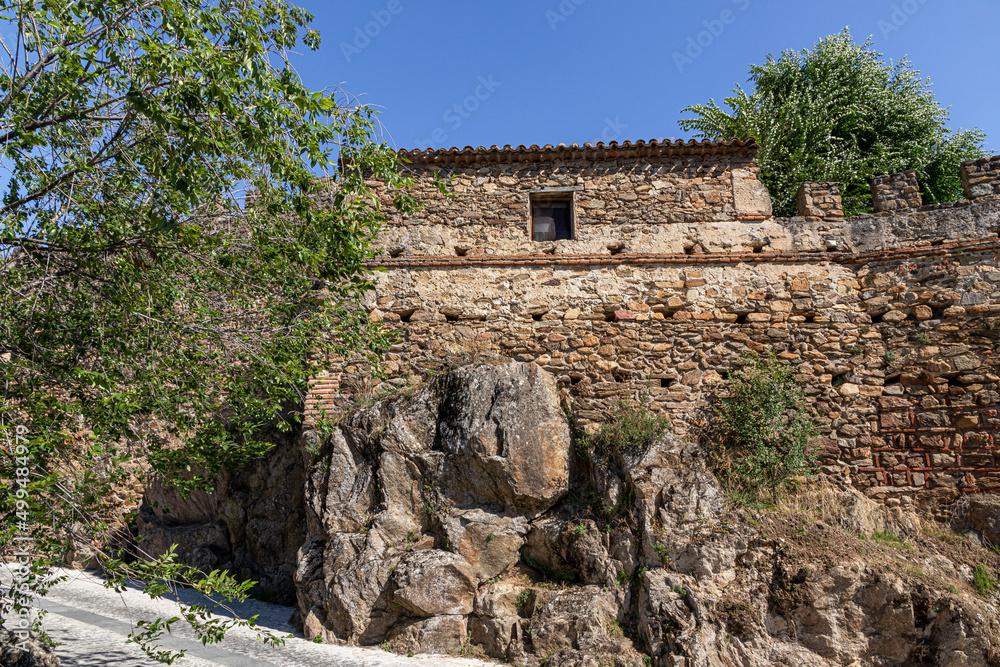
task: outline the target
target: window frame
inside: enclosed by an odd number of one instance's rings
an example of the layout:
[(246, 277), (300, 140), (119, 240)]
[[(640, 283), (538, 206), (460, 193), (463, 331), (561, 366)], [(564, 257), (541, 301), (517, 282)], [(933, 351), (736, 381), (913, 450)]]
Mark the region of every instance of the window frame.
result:
[[(557, 241), (577, 239), (576, 192), (583, 191), (584, 187), (571, 187), (540, 188), (528, 191), (528, 218), (527, 231), (529, 240), (533, 243), (551, 243)], [(569, 211), (569, 238), (544, 241), (535, 241), (534, 236), (534, 212), (536, 203), (550, 201), (567, 202)]]

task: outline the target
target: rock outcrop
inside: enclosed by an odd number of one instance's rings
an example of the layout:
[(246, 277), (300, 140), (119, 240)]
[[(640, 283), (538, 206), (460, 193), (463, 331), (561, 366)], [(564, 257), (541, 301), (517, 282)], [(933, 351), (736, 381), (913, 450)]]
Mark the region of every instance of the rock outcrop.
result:
[[(570, 435), (553, 376), (530, 364), (473, 365), (441, 376), (413, 394), (382, 401), (351, 414), (323, 445), (311, 468), (306, 487), (308, 539), (302, 548), (296, 577), (300, 609), (307, 634), (327, 641), (372, 643), (392, 639), (399, 645), (416, 645), (423, 650), (442, 650), (467, 638), (467, 617), (474, 612), (474, 598), (480, 586), (515, 567), (530, 523), (566, 495), (569, 483)], [(442, 640), (446, 628), (463, 631), (461, 635)]]
[(229, 570), (239, 578), (259, 582), (251, 594), (263, 599), (284, 604), (294, 604), (295, 598), (293, 577), (297, 563), (297, 551), (305, 539), (305, 514), (304, 507), (305, 467), (310, 459), (299, 443), (283, 440), (263, 460), (224, 475), (217, 482), (213, 494), (196, 491), (185, 498), (158, 479), (148, 486), (138, 516), (138, 527), (143, 539), (137, 546), (149, 554), (162, 554), (174, 543), (180, 560), (208, 572), (216, 568)]
[[(793, 665), (1000, 665), (1000, 654), (990, 639), (1000, 627), (996, 608), (974, 595), (961, 594), (953, 582), (968, 589), (968, 564), (987, 554), (966, 543), (952, 555), (953, 561), (933, 552), (942, 546), (923, 536), (917, 519), (889, 512), (854, 491), (827, 488), (807, 501), (804, 511), (789, 510), (756, 514), (729, 508), (698, 447), (666, 437), (641, 454), (598, 463), (597, 479), (621, 479), (632, 490), (631, 519), (637, 529), (642, 565), (635, 611), (639, 638), (653, 656), (653, 665), (691, 667)], [(857, 525), (871, 527), (872, 533), (854, 532)]]
[[(268, 480), (276, 486), (285, 470), (284, 484), (285, 519), (302, 516), (302, 525), (289, 527), (276, 543), (287, 545), (301, 538), (293, 575), (300, 619), (307, 639), (378, 646), (397, 651), (481, 655), (529, 666), (596, 665), (675, 667), (762, 667), (773, 664), (872, 667), (922, 665), (984, 667), (1000, 665), (998, 597), (988, 584), (1000, 567), (1000, 554), (988, 548), (998, 535), (997, 503), (971, 499), (954, 508), (955, 527), (969, 538), (896, 507), (882, 506), (849, 487), (806, 485), (777, 510), (734, 508), (712, 474), (700, 446), (666, 434), (637, 451), (606, 449), (578, 459), (553, 377), (533, 364), (474, 364), (438, 377), (422, 387), (354, 411), (322, 441), (312, 432), (270, 456), (271, 473), (242, 471), (232, 479)], [(231, 544), (233, 519), (238, 499), (217, 495), (163, 516), (182, 517), (188, 526), (216, 526), (229, 537), (212, 537), (208, 542)]]
[[(755, 518), (730, 506), (698, 446), (665, 435), (639, 452), (605, 451), (582, 463), (568, 495), (570, 439), (552, 379), (532, 365), (470, 366), (439, 378), (415, 394), (384, 401), (354, 413), (329, 440), (313, 465), (308, 484), (309, 540), (302, 550), (296, 584), (307, 636), (337, 642), (379, 643), (398, 651), (479, 653), (525, 665), (644, 664), (643, 653), (656, 666), (873, 665), (986, 665), (996, 658), (989, 638), (996, 627), (996, 611), (984, 615), (974, 594), (952, 593), (970, 577), (956, 562), (974, 557), (971, 550), (949, 561), (903, 541), (921, 536), (919, 518), (886, 508), (851, 490), (828, 488), (804, 501), (804, 511), (766, 512)], [(990, 515), (979, 503), (965, 512), (969, 519)], [(975, 523), (989, 536), (993, 526), (980, 517)], [(883, 552), (896, 544), (908, 546), (897, 554)], [(889, 546), (862, 537), (882, 536)]]

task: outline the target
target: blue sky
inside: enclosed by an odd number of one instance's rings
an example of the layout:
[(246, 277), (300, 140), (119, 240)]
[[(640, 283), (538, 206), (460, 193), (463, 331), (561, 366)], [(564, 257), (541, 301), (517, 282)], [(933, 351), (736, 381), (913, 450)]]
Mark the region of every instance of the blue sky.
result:
[(951, 128), (978, 127), (987, 132), (990, 152), (1000, 152), (1000, 77), (995, 54), (1000, 8), (998, 0), (840, 0), (832, 3), (803, 0), (615, 0), (489, 0), (421, 2), (417, 0), (297, 0), (317, 17), (314, 26), (322, 32), (323, 46), (318, 52), (303, 54), (294, 61), (309, 87), (339, 86), (382, 111), (381, 119), (395, 147), (444, 147), (686, 137), (676, 125), (685, 106), (725, 97), (736, 82), (746, 82), (749, 64), (763, 62), (769, 53), (812, 47), (818, 39), (849, 26), (857, 42), (873, 35), (876, 49), (892, 59), (906, 56), (931, 81), (939, 102), (951, 108)]

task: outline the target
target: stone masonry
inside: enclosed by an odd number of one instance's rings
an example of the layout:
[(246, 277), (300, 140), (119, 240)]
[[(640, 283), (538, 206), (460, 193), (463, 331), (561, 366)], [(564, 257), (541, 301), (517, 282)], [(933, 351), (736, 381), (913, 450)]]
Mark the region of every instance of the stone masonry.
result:
[(993, 157), (967, 162), (962, 165), (961, 177), (966, 197), (971, 200), (983, 197), (1000, 194), (1000, 156)]
[[(890, 504), (920, 503), (936, 509), (963, 493), (1000, 490), (1000, 196), (843, 219), (830, 188), (810, 190), (811, 205), (832, 204), (795, 218), (774, 219), (753, 158), (757, 148), (752, 142), (625, 144), (405, 151), (423, 209), (411, 218), (391, 217), (380, 235), (377, 286), (365, 304), (372, 319), (400, 332), (385, 360), (386, 379), (374, 382), (362, 362), (330, 361), (348, 390), (373, 395), (413, 387), (435, 372), (475, 360), (505, 357), (537, 364), (555, 374), (581, 421), (594, 427), (621, 399), (643, 395), (682, 433), (694, 433), (704, 422), (709, 404), (725, 389), (727, 373), (744, 351), (773, 352), (800, 371), (822, 425), (822, 470)], [(545, 243), (531, 241), (531, 198), (554, 192), (573, 205), (574, 237)], [(433, 185), (435, 174), (449, 181), (454, 198), (446, 198)]]
[(839, 185), (835, 183), (804, 183), (800, 188), (796, 197), (797, 212), (808, 220), (817, 221), (829, 218), (834, 219), (843, 218), (842, 194)]
[(871, 186), (874, 208), (876, 212), (891, 212), (902, 209), (919, 208), (923, 204), (916, 172), (912, 170), (903, 173), (880, 176), (873, 179)]

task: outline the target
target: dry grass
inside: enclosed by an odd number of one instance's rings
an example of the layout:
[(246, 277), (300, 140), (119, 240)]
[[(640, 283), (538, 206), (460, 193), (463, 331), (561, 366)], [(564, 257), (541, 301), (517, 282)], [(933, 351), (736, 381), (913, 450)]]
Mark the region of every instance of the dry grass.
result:
[(801, 487), (779, 499), (775, 510), (781, 513), (805, 513), (826, 523), (835, 525), (839, 523), (839, 519), (847, 509), (845, 501), (844, 492), (827, 483), (822, 483)]

